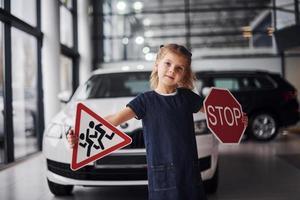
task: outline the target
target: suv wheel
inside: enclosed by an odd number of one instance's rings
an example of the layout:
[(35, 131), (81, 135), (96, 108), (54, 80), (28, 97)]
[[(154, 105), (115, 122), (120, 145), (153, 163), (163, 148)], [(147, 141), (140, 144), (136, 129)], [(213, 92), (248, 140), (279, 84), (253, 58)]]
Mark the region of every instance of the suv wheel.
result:
[(216, 170), (212, 178), (208, 180), (204, 181), (204, 184), (205, 192), (209, 194), (212, 194), (216, 192), (218, 187), (219, 175), (219, 168), (217, 164)]
[(63, 185), (55, 183), (47, 179), (49, 188), (52, 193), (56, 196), (66, 196), (71, 194), (74, 187), (73, 185)]
[(259, 141), (268, 141), (272, 139), (277, 136), (278, 130), (278, 125), (274, 115), (271, 114), (266, 112), (262, 112), (257, 114), (256, 114), (252, 117), (251, 117), (249, 125), (251, 137)]

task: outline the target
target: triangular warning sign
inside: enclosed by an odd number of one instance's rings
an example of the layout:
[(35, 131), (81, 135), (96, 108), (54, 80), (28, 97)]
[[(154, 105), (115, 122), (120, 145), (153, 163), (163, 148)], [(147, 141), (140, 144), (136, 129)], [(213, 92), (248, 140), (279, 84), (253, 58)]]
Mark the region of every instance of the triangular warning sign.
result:
[(95, 113), (90, 109), (83, 104), (78, 102), (76, 114), (75, 129), (75, 136), (79, 139), (73, 148), (73, 152), (71, 166), (71, 170), (77, 170), (82, 167), (115, 151), (128, 145), (132, 142), (131, 138), (127, 135), (119, 130), (104, 119)]

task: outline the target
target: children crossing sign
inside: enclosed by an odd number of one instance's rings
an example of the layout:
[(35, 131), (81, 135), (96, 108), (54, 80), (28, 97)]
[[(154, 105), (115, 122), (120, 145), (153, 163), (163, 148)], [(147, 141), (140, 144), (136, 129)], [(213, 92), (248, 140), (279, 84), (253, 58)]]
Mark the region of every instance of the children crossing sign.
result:
[(120, 131), (112, 125), (83, 104), (78, 102), (76, 114), (75, 129), (75, 137), (79, 138), (73, 149), (71, 168), (74, 171), (79, 169), (96, 160), (108, 155), (113, 152), (130, 144), (132, 141), (130, 137), (124, 133)]

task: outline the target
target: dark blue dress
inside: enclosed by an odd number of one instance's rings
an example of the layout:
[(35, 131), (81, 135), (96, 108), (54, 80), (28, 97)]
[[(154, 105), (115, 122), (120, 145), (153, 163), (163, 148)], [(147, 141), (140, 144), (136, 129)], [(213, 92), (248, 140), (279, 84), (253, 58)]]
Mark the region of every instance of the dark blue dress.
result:
[(195, 137), (193, 117), (193, 113), (198, 112), (202, 106), (203, 98), (188, 89), (178, 88), (176, 94), (171, 96), (161, 95), (154, 91), (151, 91), (140, 94), (127, 105), (134, 111), (138, 119), (142, 119), (145, 144), (147, 152), (149, 200), (206, 200), (203, 187), (198, 162), (197, 150)]

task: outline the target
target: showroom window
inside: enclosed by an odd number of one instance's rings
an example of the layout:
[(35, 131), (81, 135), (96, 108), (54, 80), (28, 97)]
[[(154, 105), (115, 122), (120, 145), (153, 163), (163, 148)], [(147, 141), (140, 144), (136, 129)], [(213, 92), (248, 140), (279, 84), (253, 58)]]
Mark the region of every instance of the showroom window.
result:
[(29, 24), (33, 26), (35, 26), (37, 25), (36, 6), (36, 0), (28, 0), (24, 1), (16, 0), (11, 0), (11, 13), (15, 16), (19, 18)]
[(0, 107), (1, 111), (0, 116), (0, 166), (4, 161), (4, 144), (5, 140), (4, 139), (4, 118), (3, 114), (4, 104), (3, 97), (4, 93), (3, 89), (4, 89), (3, 81), (4, 73), (3, 75), (4, 63), (4, 30), (3, 23), (0, 23)]
[(79, 70), (78, 68), (79, 56), (77, 44), (77, 0), (59, 0), (60, 10), (60, 35), (61, 49), (60, 68), (61, 66), (60, 73), (61, 71), (60, 80), (61, 83), (60, 88), (60, 93), (68, 93), (72, 94), (78, 86), (79, 78)]
[(300, 10), (300, 1), (298, 0), (298, 10), (299, 8), (298, 17), (298, 22), (300, 22), (300, 12), (299, 14)]
[(73, 63), (71, 59), (65, 56), (61, 55), (60, 60), (60, 85), (60, 92), (67, 93), (69, 93), (71, 90), (72, 92), (72, 69)]
[(194, 58), (200, 58), (206, 56), (213, 56), (217, 54), (230, 54), (227, 52), (241, 52), (241, 49), (254, 54), (259, 54), (256, 49), (266, 52), (273, 53), (273, 35), (274, 29), (271, 14), (272, 13), (271, 0), (257, 1), (221, 1), (217, 4), (213, 1), (165, 1), (155, 0), (151, 1), (141, 0), (134, 1), (128, 0), (103, 0), (98, 10), (94, 10), (99, 17), (99, 28), (94, 31), (94, 39), (97, 44), (103, 47), (103, 62), (109, 62), (131, 60), (153, 61), (161, 44), (173, 42), (185, 45), (189, 49), (197, 53)]
[[(291, 26), (296, 24), (295, 9), (296, 9), (295, 2), (297, 1), (293, 0), (276, 0), (276, 4), (277, 10), (276, 9), (277, 20), (277, 24), (276, 22), (277, 29), (281, 29), (285, 27)], [(298, 4), (299, 6), (299, 1)]]
[(73, 25), (72, 6), (72, 1), (65, 0), (61, 0), (60, 9), (60, 37), (61, 43), (69, 47), (73, 47)]
[(42, 85), (41, 62), (41, 50), (42, 38), (40, 13), (41, 11), (41, 0), (28, 0), (24, 1), (16, 0), (2, 0), (0, 3), (1, 16), (0, 44), (0, 64), (0, 88), (1, 100), (0, 105), (1, 109), (0, 128), (0, 163), (6, 164), (22, 158), (41, 149), (42, 137), (44, 126)]
[(14, 141), (15, 155), (15, 159), (22, 157), (26, 155), (34, 152), (38, 150), (36, 130), (37, 106), (37, 93), (36, 95), (37, 87), (37, 43), (36, 38), (15, 28), (12, 28), (12, 67), (12, 80), (13, 114)]

